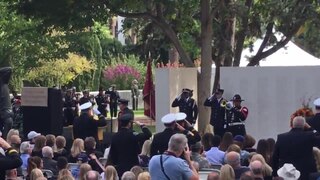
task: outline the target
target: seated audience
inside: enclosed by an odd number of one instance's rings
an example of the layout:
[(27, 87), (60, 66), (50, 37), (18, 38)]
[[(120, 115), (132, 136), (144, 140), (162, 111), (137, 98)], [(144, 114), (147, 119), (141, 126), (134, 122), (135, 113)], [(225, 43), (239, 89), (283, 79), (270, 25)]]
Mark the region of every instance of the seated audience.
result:
[(250, 153), (252, 152), (256, 152), (256, 148), (255, 150), (254, 146), (256, 142), (256, 140), (251, 135), (247, 134), (244, 136), (243, 149), (244, 150)]
[(60, 180), (65, 178), (62, 177), (67, 176), (71, 176), (72, 178), (72, 176), (71, 172), (67, 169), (64, 169), (60, 170), (58, 174), (58, 178), (56, 179)]
[(262, 155), (267, 163), (267, 164), (271, 164), (271, 160), (272, 154), (269, 153), (271, 153), (269, 149), (269, 145), (267, 140), (263, 139), (260, 139), (258, 142), (257, 147), (257, 151), (256, 151), (257, 153)]
[(149, 172), (144, 172), (140, 173), (137, 179), (138, 180), (151, 180), (151, 176), (150, 176)]
[(78, 157), (81, 153), (85, 153), (84, 148), (84, 141), (82, 139), (78, 138), (74, 140), (70, 151), (70, 154), (68, 162), (71, 163), (76, 163), (78, 161)]
[(19, 131), (15, 129), (10, 129), (8, 133), (7, 134), (6, 140), (8, 144), (11, 144), (11, 137), (14, 135), (19, 136)]
[(231, 144), (233, 144), (233, 136), (231, 132), (226, 132), (223, 136), (221, 142), (219, 146), (219, 150), (226, 152), (226, 151)]
[(249, 164), (249, 159), (248, 161), (249, 154), (250, 153), (244, 150), (243, 149), (243, 145), (245, 138), (241, 135), (236, 135), (234, 138), (234, 144), (238, 145), (240, 147), (240, 151), (241, 165), (248, 166)]
[(46, 146), (48, 146), (52, 148), (55, 153), (56, 149), (56, 137), (54, 135), (50, 134), (46, 135)]
[(31, 147), (30, 143), (27, 141), (23, 142), (22, 142), (20, 146), (20, 158), (21, 158), (23, 163), (21, 167), (23, 169), (21, 170), (26, 170), (28, 165), (28, 160), (30, 156), (32, 150)]
[(37, 156), (42, 158), (43, 157), (42, 154), (42, 149), (46, 144), (46, 140), (45, 136), (41, 135), (39, 137), (38, 135), (35, 139), (35, 142), (34, 147), (32, 151), (31, 156)]
[(134, 173), (130, 171), (125, 171), (127, 172), (124, 172), (121, 178), (121, 180), (136, 180), (136, 177)]
[(214, 172), (209, 173), (207, 177), (207, 180), (220, 180), (220, 176), (218, 172), (212, 171)]
[(6, 170), (6, 180), (17, 180), (18, 179), (17, 170), (15, 167), (14, 169), (8, 170)]
[(40, 169), (36, 168), (32, 170), (30, 176), (30, 180), (38, 180), (38, 178), (44, 177), (44, 175), (42, 171)]
[(235, 173), (235, 178), (238, 179), (240, 178), (241, 174), (247, 171), (251, 171), (250, 170), (248, 167), (242, 166), (241, 167), (240, 160), (240, 154), (236, 152), (232, 151), (226, 154), (226, 163), (230, 165), (233, 169)]
[(250, 162), (256, 161), (257, 160), (261, 162), (263, 166), (263, 173), (264, 179), (272, 179), (272, 169), (265, 161), (265, 160), (261, 154), (255, 154), (255, 156), (254, 154), (250, 160)]
[(263, 165), (260, 161), (256, 160), (255, 160), (251, 162), (249, 166), (249, 167), (252, 172), (253, 176), (255, 180), (264, 180), (263, 169)]
[(139, 174), (143, 172), (143, 169), (139, 166), (134, 166), (129, 170), (135, 174), (135, 177), (138, 177)]
[(201, 143), (202, 142), (198, 142), (196, 143), (190, 147), (191, 149), (191, 160), (197, 162), (199, 166), (199, 169), (206, 168), (210, 168), (210, 165), (208, 161), (205, 157), (202, 156), (203, 151), (203, 147)]
[(289, 179), (292, 180), (298, 180), (301, 174), (300, 171), (299, 171), (292, 165), (293, 164), (285, 163), (281, 168), (277, 170), (277, 175), (285, 180)]
[(58, 158), (57, 163), (57, 167), (58, 171), (62, 170), (63, 169), (67, 169), (68, 167), (68, 161), (66, 157), (61, 156), (61, 157)]
[(102, 180), (119, 180), (118, 174), (115, 168), (113, 167), (115, 166), (109, 165), (108, 165), (105, 170), (101, 175)]
[(46, 146), (42, 148), (43, 162), (43, 168), (49, 170), (51, 170), (53, 172), (54, 176), (57, 176), (58, 174), (57, 161), (53, 160), (53, 151), (51, 147), (47, 146)]
[(104, 168), (102, 164), (100, 163), (98, 158), (101, 157), (102, 157), (102, 153), (97, 151), (96, 150), (96, 143), (95, 138), (91, 137), (87, 137), (84, 142), (85, 151), (88, 157), (89, 157), (89, 161), (88, 162), (92, 168), (92, 170), (99, 171), (97, 172), (102, 173), (104, 170)]
[(212, 146), (205, 154), (206, 158), (210, 164), (217, 165), (221, 165), (225, 162), (224, 161), (225, 152), (222, 151), (218, 149), (219, 146), (221, 142), (221, 140), (220, 136), (216, 135), (215, 134), (212, 138), (212, 143), (211, 141)]
[(233, 169), (229, 164), (226, 164), (222, 166), (220, 170), (220, 179), (227, 180), (231, 180), (235, 179), (235, 173)]
[(86, 163), (82, 163), (84, 164), (81, 164), (78, 176), (77, 176), (79, 180), (85, 180), (85, 175), (86, 177), (87, 172), (91, 171), (92, 169), (90, 165)]
[(68, 152), (65, 148), (66, 144), (66, 139), (62, 136), (57, 136), (56, 141), (56, 151), (54, 151), (54, 159), (56, 160), (60, 157), (62, 156), (67, 158), (68, 156)]
[(204, 151), (209, 151), (211, 149), (212, 145), (212, 139), (214, 135), (211, 133), (206, 133), (202, 136), (201, 140), (202, 146), (203, 144)]
[(99, 180), (100, 176), (100, 174), (96, 171), (91, 170), (89, 171), (85, 174), (85, 180)]
[(139, 165), (142, 167), (148, 167), (149, 162), (150, 158), (150, 154), (151, 142), (153, 141), (149, 140), (146, 140), (143, 144), (141, 153), (140, 153), (138, 157), (139, 157)]

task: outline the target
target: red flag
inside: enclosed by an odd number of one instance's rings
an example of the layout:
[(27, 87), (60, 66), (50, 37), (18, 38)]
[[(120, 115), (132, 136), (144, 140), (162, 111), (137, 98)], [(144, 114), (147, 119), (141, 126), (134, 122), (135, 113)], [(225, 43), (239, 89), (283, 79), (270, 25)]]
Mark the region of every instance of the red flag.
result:
[(155, 119), (155, 88), (154, 88), (152, 72), (151, 61), (149, 60), (147, 64), (147, 70), (144, 87), (143, 90), (144, 109), (144, 114), (152, 119)]

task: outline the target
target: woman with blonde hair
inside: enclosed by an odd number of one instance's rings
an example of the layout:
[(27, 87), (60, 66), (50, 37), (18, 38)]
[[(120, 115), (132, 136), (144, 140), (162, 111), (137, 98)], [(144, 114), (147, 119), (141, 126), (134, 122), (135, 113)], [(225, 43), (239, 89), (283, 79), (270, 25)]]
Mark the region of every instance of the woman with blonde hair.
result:
[(37, 180), (39, 178), (44, 177), (43, 173), (42, 172), (39, 168), (36, 168), (32, 170), (30, 176), (30, 180)]
[(220, 179), (223, 180), (234, 180), (235, 178), (235, 173), (233, 169), (229, 164), (226, 164), (222, 166), (220, 170)]
[(143, 172), (141, 173), (140, 173), (137, 180), (151, 180), (151, 176), (150, 176), (149, 172)]
[(84, 149), (84, 141), (82, 139), (78, 138), (74, 140), (70, 151), (69, 162), (70, 163), (76, 163), (78, 161), (78, 157), (81, 153), (85, 152)]
[(91, 166), (87, 163), (83, 163), (83, 165), (82, 163), (80, 167), (78, 179), (81, 180), (85, 180), (85, 176), (88, 171), (92, 170)]
[(14, 134), (15, 135), (19, 136), (19, 131), (15, 129), (10, 129), (7, 135), (6, 140), (8, 143), (9, 144), (11, 144), (11, 138)]
[(149, 162), (150, 158), (150, 154), (151, 142), (153, 141), (149, 140), (146, 140), (143, 145), (142, 148), (142, 150), (140, 154), (138, 155), (139, 159), (139, 163), (141, 167), (148, 167)]
[(67, 176), (71, 176), (72, 178), (72, 176), (71, 172), (67, 169), (63, 169), (59, 171), (58, 178), (57, 179), (59, 180), (63, 178), (61, 177)]
[(102, 173), (101, 177), (102, 175), (102, 180), (119, 180), (118, 174), (114, 166), (110, 165), (109, 165), (104, 169), (106, 170)]
[(250, 162), (252, 162), (256, 160), (261, 162), (263, 166), (263, 172), (262, 172), (264, 177), (272, 177), (272, 171), (273, 171), (271, 167), (267, 164), (264, 158), (261, 154), (254, 154), (250, 160)]

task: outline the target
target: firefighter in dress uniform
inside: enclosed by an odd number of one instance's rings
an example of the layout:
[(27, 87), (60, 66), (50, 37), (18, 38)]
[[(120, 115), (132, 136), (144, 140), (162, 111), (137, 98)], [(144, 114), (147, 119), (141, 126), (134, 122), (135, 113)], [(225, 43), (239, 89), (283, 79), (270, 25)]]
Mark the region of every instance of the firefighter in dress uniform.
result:
[(205, 100), (204, 105), (204, 106), (211, 107), (211, 110), (210, 123), (213, 127), (214, 129), (214, 133), (215, 135), (219, 135), (221, 137), (224, 135), (226, 126), (225, 113), (226, 115), (226, 109), (225, 107), (227, 102), (222, 96), (224, 92), (224, 90), (222, 89), (217, 89), (215, 93), (210, 97)]
[(241, 106), (241, 102), (245, 100), (242, 100), (240, 95), (239, 94), (235, 94), (237, 95), (234, 95), (233, 99), (226, 104), (226, 111), (227, 131), (232, 133), (235, 138), (236, 135), (240, 135), (245, 136), (246, 134), (245, 125), (245, 121), (248, 115), (248, 108), (243, 106)]
[(189, 89), (185, 88), (186, 89), (182, 89), (182, 93), (172, 102), (172, 107), (179, 107), (179, 112), (182, 112), (186, 114), (187, 115), (186, 120), (192, 125), (194, 125), (196, 123), (198, 112), (198, 108), (196, 102), (192, 97), (193, 95), (193, 91)]
[(107, 117), (107, 109), (106, 109), (109, 102), (106, 96), (103, 92), (103, 88), (101, 87), (100, 86), (99, 91), (98, 95), (95, 98), (96, 104), (97, 102), (98, 109), (101, 113), (103, 115), (106, 117)]

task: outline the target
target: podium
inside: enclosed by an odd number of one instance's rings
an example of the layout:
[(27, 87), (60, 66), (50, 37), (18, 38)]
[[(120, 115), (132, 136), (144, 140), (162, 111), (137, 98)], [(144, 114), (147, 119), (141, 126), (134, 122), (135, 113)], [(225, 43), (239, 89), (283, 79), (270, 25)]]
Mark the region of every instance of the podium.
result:
[(44, 135), (51, 134), (56, 135), (61, 135), (63, 131), (63, 108), (62, 93), (60, 89), (49, 88), (39, 87), (24, 87), (22, 90), (22, 94), (21, 98), (22, 100), (23, 124), (23, 131), (25, 138), (30, 131), (35, 131)]

